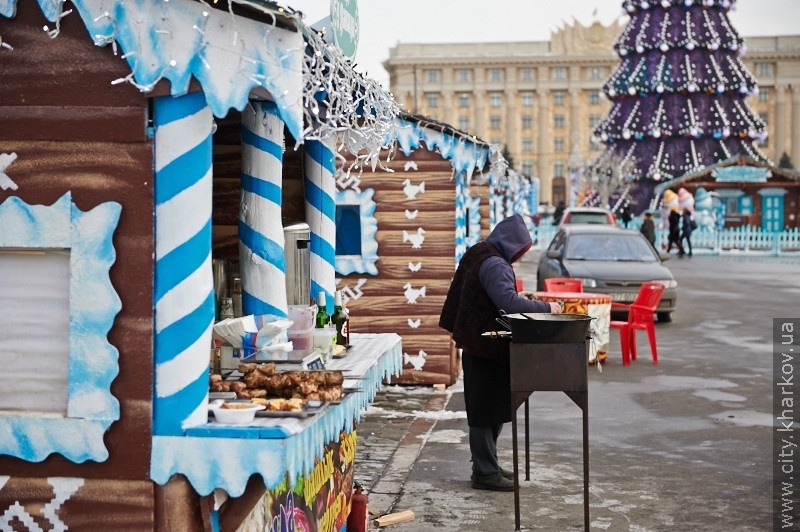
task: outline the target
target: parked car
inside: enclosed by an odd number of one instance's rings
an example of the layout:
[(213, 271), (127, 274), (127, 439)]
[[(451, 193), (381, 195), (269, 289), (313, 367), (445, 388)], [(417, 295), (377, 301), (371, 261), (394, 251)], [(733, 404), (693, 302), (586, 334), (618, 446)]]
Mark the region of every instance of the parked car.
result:
[(544, 291), (544, 279), (556, 277), (570, 277), (582, 279), (584, 292), (589, 292), (609, 294), (613, 301), (627, 303), (634, 301), (643, 281), (660, 281), (666, 286), (657, 310), (658, 322), (669, 322), (676, 307), (677, 299), (677, 282), (669, 270), (662, 264), (670, 255), (657, 253), (638, 230), (626, 229), (605, 225), (578, 224), (574, 225), (567, 224), (560, 227), (547, 249), (541, 254), (537, 269), (537, 290)]
[(615, 225), (615, 217), (609, 210), (597, 207), (573, 207), (565, 210), (561, 220), (561, 225), (570, 224), (592, 224)]

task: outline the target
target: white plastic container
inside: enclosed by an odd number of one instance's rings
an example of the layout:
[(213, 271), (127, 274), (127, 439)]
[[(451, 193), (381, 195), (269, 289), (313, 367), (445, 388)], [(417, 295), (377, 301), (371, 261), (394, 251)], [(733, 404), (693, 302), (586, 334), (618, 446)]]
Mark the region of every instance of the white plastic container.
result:
[(289, 340), (293, 343), (293, 350), (309, 350), (313, 348), (314, 340), (314, 329), (316, 312), (317, 310), (316, 305), (290, 305), (288, 308), (289, 319), (293, 321), (293, 325), (289, 328), (288, 333)]

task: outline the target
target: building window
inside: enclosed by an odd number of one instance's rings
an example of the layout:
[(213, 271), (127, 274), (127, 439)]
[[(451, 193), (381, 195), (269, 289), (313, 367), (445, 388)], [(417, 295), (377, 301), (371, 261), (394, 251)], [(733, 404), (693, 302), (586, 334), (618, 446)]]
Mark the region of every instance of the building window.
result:
[(602, 119), (602, 115), (598, 114), (590, 114), (589, 119), (589, 128), (593, 130), (597, 127)]
[(531, 129), (533, 126), (533, 119), (532, 115), (522, 115), (521, 120), (521, 125), (522, 129)]
[(563, 128), (565, 124), (565, 118), (563, 114), (556, 114), (553, 118), (553, 124), (554, 128)]
[(527, 175), (529, 176), (533, 174), (533, 163), (530, 161), (523, 161), (521, 164), (521, 172), (523, 175)]
[(603, 79), (604, 74), (603, 69), (602, 67), (590, 67), (589, 70), (589, 79), (592, 80), (598, 80)]
[(758, 95), (758, 102), (763, 103), (768, 103), (770, 98), (770, 89), (767, 87), (763, 87), (765, 88), (760, 88)]
[(490, 144), (497, 145), (502, 145), (504, 141), (499, 138), (491, 138), (490, 140)]
[(470, 118), (467, 116), (459, 116), (458, 121), (458, 126), (460, 130), (464, 131), (468, 131), (470, 126)]
[(493, 129), (500, 129), (501, 127), (501, 117), (498, 115), (492, 115), (490, 118), (490, 128)]
[(554, 163), (553, 170), (553, 177), (556, 178), (560, 178), (564, 177), (565, 167), (565, 163), (562, 161), (557, 161)]
[(425, 95), (426, 103), (428, 108), (437, 108), (438, 106), (438, 100), (439, 102), (438, 94), (434, 93), (426, 93)]
[(591, 91), (589, 94), (589, 104), (592, 105), (599, 105), (601, 101), (600, 92), (598, 91)]
[(600, 144), (595, 137), (591, 137), (589, 141), (589, 150), (592, 151), (598, 151), (602, 148)]
[(493, 92), (489, 93), (489, 105), (492, 107), (500, 107), (502, 104), (502, 94), (499, 92)]
[[(84, 213), (75, 205), (68, 192), (50, 206), (29, 205), (13, 196), (0, 203), (0, 220), (19, 230), (4, 232), (0, 241), (0, 338), (3, 348), (2, 363), (7, 376), (26, 375), (25, 379), (6, 378), (0, 401), (0, 423), (7, 428), (0, 439), (0, 454), (36, 463), (54, 452), (75, 463), (88, 461), (102, 462), (109, 459), (104, 437), (111, 425), (120, 419), (119, 400), (112, 394), (111, 383), (119, 372), (118, 351), (108, 340), (109, 330), (121, 308), (120, 298), (110, 280), (109, 271), (116, 256), (113, 240), (121, 210), (119, 203), (105, 202)], [(33, 292), (37, 297), (25, 297)]]
[(528, 153), (533, 151), (533, 139), (529, 137), (527, 137), (522, 139), (522, 151)]
[(457, 97), (457, 101), (458, 107), (469, 107), (470, 105), (470, 94), (468, 93), (459, 93)]
[(530, 91), (525, 91), (520, 93), (521, 106), (525, 107), (529, 107), (533, 106), (534, 100), (534, 93)]
[(565, 103), (565, 92), (563, 91), (554, 91), (553, 94), (553, 104), (556, 106), (563, 106)]
[(520, 81), (534, 81), (533, 73), (533, 69), (528, 67), (524, 68), (520, 68)]
[(375, 236), (377, 232), (377, 222), (375, 218), (376, 203), (373, 201), (374, 189), (365, 187), (360, 193), (350, 188), (336, 193), (336, 215), (335, 270), (337, 274), (346, 275), (356, 272), (377, 275), (378, 271), (376, 266), (378, 245)]
[(489, 70), (489, 81), (495, 82), (499, 82), (503, 81), (503, 70), (499, 68), (493, 68)]
[(441, 75), (441, 71), (438, 69), (429, 69), (425, 71), (425, 77), (428, 83), (436, 83), (440, 82)]
[(565, 81), (567, 78), (567, 71), (566, 67), (555, 67), (551, 69), (551, 76), (553, 80), (560, 81)]
[(472, 70), (468, 69), (458, 69), (456, 74), (458, 82), (472, 82)]
[(774, 63), (757, 63), (756, 66), (758, 76), (774, 76)]
[(565, 148), (565, 144), (564, 139), (563, 137), (556, 137), (552, 140), (554, 140), (554, 151), (557, 152), (563, 152)]

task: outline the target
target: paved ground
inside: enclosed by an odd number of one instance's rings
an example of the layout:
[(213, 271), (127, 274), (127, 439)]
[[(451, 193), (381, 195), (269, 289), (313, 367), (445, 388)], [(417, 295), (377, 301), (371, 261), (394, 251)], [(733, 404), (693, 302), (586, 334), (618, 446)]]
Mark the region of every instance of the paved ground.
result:
[[(618, 339), (612, 335), (611, 356), (600, 372), (589, 367), (590, 510), (592, 530), (627, 531), (762, 531), (771, 529), (772, 318), (797, 315), (800, 286), (800, 258), (770, 258), (696, 256), (690, 259), (672, 259), (668, 264), (679, 281), (679, 306), (672, 323), (657, 325), (659, 364), (653, 365), (643, 337), (639, 360), (627, 367), (621, 366)], [(471, 490), (469, 481), (470, 465), (461, 381), (441, 393), (426, 387), (386, 386), (360, 421), (355, 477), (366, 486), (371, 507), (382, 514), (410, 509), (416, 514), (414, 521), (389, 527), (398, 531), (494, 531), (515, 529), (513, 494)], [(569, 531), (583, 529), (581, 410), (560, 392), (535, 392), (530, 399), (532, 471), (529, 482), (521, 476), (521, 530)], [(502, 433), (499, 445), (500, 459), (508, 469), (512, 465), (511, 424)], [(516, 270), (527, 286), (534, 286), (536, 254), (532, 252)], [(524, 446), (520, 408), (520, 450)]]

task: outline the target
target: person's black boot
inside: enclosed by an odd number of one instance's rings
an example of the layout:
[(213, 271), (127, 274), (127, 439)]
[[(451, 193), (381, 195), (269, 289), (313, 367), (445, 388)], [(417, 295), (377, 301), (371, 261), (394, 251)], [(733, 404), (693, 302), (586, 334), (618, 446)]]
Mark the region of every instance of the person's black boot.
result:
[(500, 473), (490, 475), (479, 475), (473, 474), (471, 478), (473, 489), (508, 492), (515, 490), (514, 489), (514, 482), (506, 478)]

